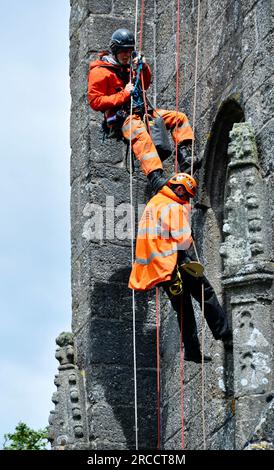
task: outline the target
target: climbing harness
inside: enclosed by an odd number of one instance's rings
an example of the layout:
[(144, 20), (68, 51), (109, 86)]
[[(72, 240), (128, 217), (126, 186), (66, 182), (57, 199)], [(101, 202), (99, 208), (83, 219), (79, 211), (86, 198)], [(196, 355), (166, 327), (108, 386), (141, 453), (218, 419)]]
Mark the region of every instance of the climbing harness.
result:
[(183, 293), (183, 283), (180, 271), (178, 267), (179, 266), (176, 266), (175, 271), (170, 282), (171, 282), (170, 287), (169, 285), (169, 290), (173, 297), (181, 294)]

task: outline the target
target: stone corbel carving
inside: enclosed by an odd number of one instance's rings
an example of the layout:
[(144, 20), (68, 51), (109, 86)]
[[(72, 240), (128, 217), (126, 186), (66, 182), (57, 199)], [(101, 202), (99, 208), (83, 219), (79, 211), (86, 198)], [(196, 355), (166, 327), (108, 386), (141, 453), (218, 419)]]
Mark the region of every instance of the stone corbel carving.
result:
[(220, 253), (223, 258), (224, 264), (224, 275), (230, 275), (240, 271), (246, 264), (259, 263), (268, 259), (268, 243), (266, 230), (264, 230), (264, 222), (267, 216), (266, 199), (263, 180), (259, 171), (257, 150), (254, 133), (250, 123), (246, 122), (244, 123), (235, 123), (230, 134), (231, 141), (228, 148), (228, 153), (230, 160), (228, 167), (227, 193), (225, 203), (225, 218), (223, 226), (224, 241), (221, 246)]
[(83, 372), (79, 371), (75, 363), (74, 350), (74, 343), (72, 333), (61, 333), (55, 341), (59, 347), (56, 351), (55, 357), (59, 362), (59, 373), (55, 378), (55, 384), (58, 390), (53, 393), (52, 400), (55, 405), (55, 410), (50, 412), (49, 423), (49, 439), (54, 450), (63, 449), (83, 449), (88, 448), (88, 434), (87, 421), (85, 409), (85, 392)]

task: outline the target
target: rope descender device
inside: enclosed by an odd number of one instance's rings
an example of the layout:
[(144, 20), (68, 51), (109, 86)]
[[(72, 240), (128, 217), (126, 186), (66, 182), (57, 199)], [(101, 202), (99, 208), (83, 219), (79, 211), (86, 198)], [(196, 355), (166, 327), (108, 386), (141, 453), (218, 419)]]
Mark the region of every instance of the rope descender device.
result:
[(204, 268), (202, 264), (199, 262), (192, 261), (185, 263), (180, 266), (183, 270), (194, 277), (199, 278), (197, 277), (202, 277), (204, 272)]

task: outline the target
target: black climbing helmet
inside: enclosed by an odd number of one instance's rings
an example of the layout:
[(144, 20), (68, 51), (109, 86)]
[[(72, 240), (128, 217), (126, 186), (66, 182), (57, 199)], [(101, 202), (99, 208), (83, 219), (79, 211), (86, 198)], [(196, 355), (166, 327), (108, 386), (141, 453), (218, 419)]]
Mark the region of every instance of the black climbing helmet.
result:
[(133, 33), (128, 30), (124, 28), (120, 28), (113, 33), (111, 39), (109, 46), (112, 53), (115, 56), (119, 50), (130, 48), (134, 49), (135, 45), (135, 39)]

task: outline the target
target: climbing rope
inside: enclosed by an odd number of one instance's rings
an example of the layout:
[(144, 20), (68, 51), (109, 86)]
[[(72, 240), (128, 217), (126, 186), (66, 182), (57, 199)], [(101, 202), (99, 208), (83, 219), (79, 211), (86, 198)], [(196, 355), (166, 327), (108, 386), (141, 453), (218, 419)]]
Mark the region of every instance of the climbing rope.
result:
[(139, 4), (138, 0), (135, 0), (135, 27), (134, 31), (135, 39), (135, 43), (136, 45), (137, 37), (138, 21), (138, 2)]
[[(138, 408), (137, 387), (137, 376), (136, 353), (136, 322), (135, 299), (135, 292), (136, 291), (132, 290), (132, 302), (133, 324), (133, 351), (134, 373), (134, 396), (135, 418), (135, 434), (136, 450), (138, 450), (138, 411), (137, 406)], [(135, 216), (133, 206), (133, 174), (132, 159), (131, 136), (131, 120), (130, 122), (130, 142), (129, 151), (130, 159), (129, 157), (130, 180), (130, 189), (131, 221), (131, 262), (133, 267), (134, 261), (134, 241), (135, 229), (134, 231)], [(132, 97), (131, 100), (131, 107), (130, 111), (132, 115)]]
[[(201, 294), (202, 304), (202, 335), (201, 346), (202, 364), (201, 363), (202, 370), (202, 416), (203, 438), (203, 446), (205, 450), (206, 448), (205, 398), (205, 379), (204, 356), (205, 323), (204, 312), (204, 283), (202, 283), (202, 290)], [(182, 449), (184, 449), (184, 383), (183, 385), (184, 377), (184, 357), (182, 343), (183, 345), (183, 317), (182, 304), (181, 306), (181, 323), (180, 328), (181, 332), (180, 336), (180, 387), (181, 419), (181, 433)], [(179, 97), (180, 69), (180, 0), (177, 0), (177, 21), (176, 44), (176, 134), (178, 127)], [(196, 118), (197, 90), (198, 69), (199, 47), (200, 21), (200, 0), (198, 0), (197, 7), (197, 27), (196, 42), (195, 65), (194, 90), (193, 107), (193, 132), (195, 136)], [(193, 178), (194, 156), (194, 139), (192, 140), (191, 159), (191, 175)], [(178, 164), (178, 145), (176, 141), (175, 166), (175, 171), (177, 174)], [(194, 239), (193, 241), (193, 245), (197, 261), (200, 262)]]
[(184, 428), (185, 430), (184, 408), (184, 359), (183, 338), (183, 313), (182, 302), (182, 298), (181, 296), (180, 309), (180, 397), (181, 419), (181, 446), (183, 450), (185, 447), (185, 435)]
[[(202, 365), (201, 363), (202, 371), (202, 417), (203, 439), (203, 447), (206, 451), (206, 433), (205, 410), (205, 373), (204, 360), (205, 328), (204, 305), (204, 283), (202, 283), (201, 291), (202, 303), (202, 313), (201, 311), (202, 319), (202, 326), (201, 345)], [(199, 48), (200, 19), (200, 0), (198, 0), (197, 7), (197, 24), (196, 45), (195, 68), (194, 88), (193, 109), (193, 131), (195, 135), (196, 119), (197, 88), (198, 70)], [(191, 168), (191, 176), (193, 176), (194, 152), (194, 139), (192, 142)], [(193, 240), (193, 244), (196, 256), (198, 262), (200, 262), (194, 241)]]
[[(181, 448), (184, 449), (185, 445), (185, 429), (184, 406), (184, 360), (183, 337), (183, 316), (182, 301), (180, 307), (180, 403), (181, 425)], [(176, 111), (176, 121), (175, 134), (177, 137), (178, 127), (179, 101), (180, 89), (180, 15), (180, 0), (177, 0), (177, 18), (176, 41), (176, 103), (175, 107)], [(179, 172), (178, 171), (178, 143), (176, 138), (175, 149), (175, 173)]]
[[(195, 64), (195, 69), (194, 88), (193, 109), (193, 132), (195, 136), (196, 117), (196, 113), (197, 93), (197, 89), (198, 67), (199, 47), (199, 43), (200, 21), (200, 0), (198, 0), (197, 7), (197, 26), (196, 43)], [(192, 140), (191, 171), (191, 176), (193, 176), (194, 151), (194, 139)]]
[[(175, 57), (176, 63), (176, 109), (176, 125), (175, 129), (176, 131), (175, 135), (177, 136), (178, 128), (178, 124), (179, 102), (179, 90), (180, 68), (180, 0), (177, 0), (177, 21), (176, 42), (176, 59)], [(176, 137), (175, 152), (175, 173), (179, 172), (178, 171), (178, 144), (177, 139)]]
[[(132, 294), (133, 334), (133, 354), (134, 376), (134, 399), (135, 421), (135, 447), (138, 451), (138, 407), (137, 384), (137, 371), (136, 348), (136, 321), (135, 298), (135, 292), (136, 291), (132, 290)], [(135, 221), (135, 213), (133, 207), (133, 176), (132, 153), (132, 147), (131, 143), (132, 139), (132, 120), (130, 120), (130, 134), (129, 157), (129, 164), (130, 186), (130, 203), (131, 211), (130, 209), (131, 225), (131, 262), (133, 268), (134, 261), (134, 257)], [(135, 19), (135, 43), (137, 39), (138, 15), (138, 0), (136, 0)], [(130, 108), (130, 115), (132, 115), (133, 109), (133, 98), (131, 95)]]
[(203, 447), (205, 451), (206, 449), (206, 433), (205, 412), (205, 378), (204, 357), (204, 353), (205, 333), (205, 326), (204, 305), (204, 283), (202, 283), (202, 342), (202, 346), (201, 350), (202, 358), (202, 419), (203, 439)]
[[(160, 449), (161, 424), (161, 417), (160, 394), (160, 311), (159, 292), (159, 288), (156, 287), (156, 338), (157, 360), (157, 437), (157, 448)], [(145, 115), (147, 126), (147, 128), (152, 140), (151, 128), (150, 128), (148, 112), (147, 101), (144, 84), (143, 72), (142, 69), (140, 74), (143, 93), (143, 99), (145, 111)]]
[(141, 3), (141, 8), (140, 23), (140, 27), (139, 44), (139, 49), (140, 53), (142, 51), (143, 37), (143, 32), (144, 14), (144, 8), (145, 4), (144, 0), (142, 0)]
[[(157, 356), (157, 421), (158, 433), (157, 446), (160, 450), (161, 429), (160, 414), (160, 313), (159, 289), (156, 288), (156, 322)], [(136, 342), (136, 336), (135, 325), (136, 321), (135, 306), (135, 293), (132, 289), (133, 327), (133, 345), (134, 367), (135, 427), (136, 450), (138, 450), (138, 433), (137, 392)], [(177, 25), (176, 48), (176, 132), (178, 128), (179, 98), (180, 62), (180, 0), (177, 0)], [(184, 356), (182, 347), (183, 341), (183, 315), (181, 310), (180, 357), (180, 386), (181, 418), (182, 442), (182, 447), (184, 450), (184, 391), (183, 387), (184, 377)], [(200, 0), (198, 0), (197, 9), (197, 25), (196, 46), (195, 69), (194, 88), (193, 111), (193, 131), (195, 134), (197, 91), (198, 64), (199, 42), (200, 18)], [(205, 383), (204, 370), (204, 284), (202, 284), (202, 406), (203, 428), (203, 445), (206, 450), (205, 417), (205, 396), (204, 383)], [(135, 215), (133, 211), (133, 180), (131, 134), (132, 136), (132, 121), (130, 121), (130, 144), (129, 148), (130, 162), (130, 191), (131, 213), (131, 226), (132, 230), (131, 245), (131, 250), (132, 266), (134, 262), (134, 222)], [(143, 92), (143, 98), (148, 131), (151, 137), (151, 131), (149, 122), (146, 95), (145, 94), (143, 73), (141, 69), (140, 76)], [(139, 43), (139, 50), (142, 51), (144, 12), (144, 0), (142, 0), (141, 5), (140, 30)], [(138, 0), (136, 0), (135, 7), (135, 44), (137, 40), (138, 14)], [(194, 140), (192, 141), (191, 164), (191, 176), (193, 176), (194, 150)], [(176, 141), (175, 160), (175, 173), (178, 169), (178, 145)], [(133, 99), (131, 96), (130, 115), (132, 115), (133, 109)], [(193, 244), (198, 263), (199, 259), (194, 240)]]
[(159, 288), (156, 287), (156, 337), (157, 359), (157, 449), (161, 448), (160, 443), (161, 445), (161, 430), (160, 407), (161, 390), (160, 385), (160, 295)]
[[(159, 288), (156, 287), (156, 342), (157, 368), (157, 448), (160, 449), (161, 435), (161, 404), (160, 400), (161, 396), (160, 377), (160, 307), (159, 292)], [(145, 110), (145, 117), (148, 131), (152, 140), (151, 128), (150, 128), (148, 111), (147, 100), (146, 96), (144, 82), (143, 71), (141, 68), (140, 75), (143, 94), (143, 102)], [(139, 49), (141, 53), (142, 47), (143, 20), (144, 16), (144, 0), (142, 0), (141, 12), (140, 29), (140, 34)]]

